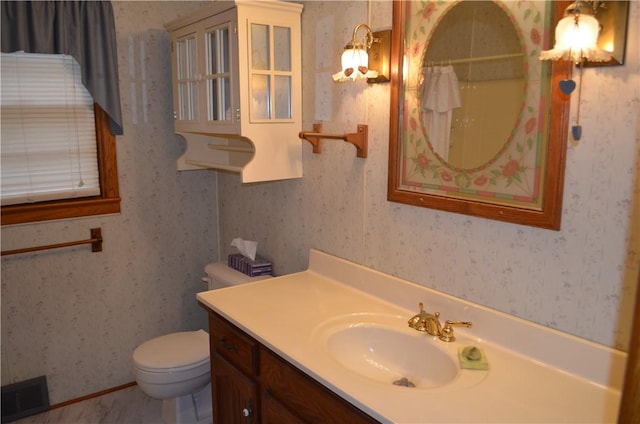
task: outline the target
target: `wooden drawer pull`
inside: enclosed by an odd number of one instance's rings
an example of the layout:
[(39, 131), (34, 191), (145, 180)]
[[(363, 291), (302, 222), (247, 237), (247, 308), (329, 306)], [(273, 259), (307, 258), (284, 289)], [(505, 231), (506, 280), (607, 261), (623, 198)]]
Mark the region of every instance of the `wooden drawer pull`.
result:
[(238, 352), (238, 349), (236, 345), (227, 342), (227, 341), (225, 336), (223, 336), (219, 338), (219, 342), (222, 347), (230, 351)]

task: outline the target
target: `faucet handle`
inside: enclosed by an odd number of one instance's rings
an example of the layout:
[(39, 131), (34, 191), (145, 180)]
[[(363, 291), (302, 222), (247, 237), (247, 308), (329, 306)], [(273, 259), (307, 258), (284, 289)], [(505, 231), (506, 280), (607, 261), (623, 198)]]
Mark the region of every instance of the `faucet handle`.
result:
[(469, 328), (472, 327), (472, 322), (460, 321), (456, 321), (446, 320), (445, 325), (440, 334), (439, 339), (446, 342), (451, 342), (455, 341), (455, 339), (453, 327), (465, 327)]

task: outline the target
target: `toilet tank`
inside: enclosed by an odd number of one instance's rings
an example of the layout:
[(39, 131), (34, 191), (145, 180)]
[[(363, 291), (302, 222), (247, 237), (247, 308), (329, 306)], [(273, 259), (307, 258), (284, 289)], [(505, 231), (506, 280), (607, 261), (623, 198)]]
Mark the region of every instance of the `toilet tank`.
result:
[(205, 266), (205, 272), (206, 276), (202, 280), (208, 285), (208, 290), (212, 290), (227, 287), (234, 286), (265, 279), (272, 278), (270, 275), (266, 275), (251, 277), (229, 267), (226, 263), (220, 262), (216, 262), (214, 263), (210, 263)]

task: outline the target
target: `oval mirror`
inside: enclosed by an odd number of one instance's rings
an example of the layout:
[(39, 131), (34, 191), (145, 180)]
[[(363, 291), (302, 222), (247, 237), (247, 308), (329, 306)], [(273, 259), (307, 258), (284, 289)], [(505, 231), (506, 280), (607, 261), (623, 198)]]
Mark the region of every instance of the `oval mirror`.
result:
[[(557, 230), (560, 224), (570, 98), (558, 88), (563, 79), (571, 78), (572, 63), (564, 61), (539, 61), (540, 52), (552, 46), (555, 25), (570, 1), (507, 1), (445, 0), (434, 2), (399, 0), (393, 2), (388, 200), (402, 203)], [(439, 76), (435, 88), (428, 85), (434, 69)], [(471, 95), (474, 88), (481, 95)]]
[(492, 1), (464, 1), (456, 4), (447, 11), (431, 33), (422, 62), (422, 79), (419, 89), (422, 128), (433, 151), (444, 161), (456, 168), (471, 169), (479, 167), (494, 159), (510, 140), (514, 130), (518, 124), (525, 98), (525, 69), (526, 61), (523, 55), (523, 43), (508, 12)]

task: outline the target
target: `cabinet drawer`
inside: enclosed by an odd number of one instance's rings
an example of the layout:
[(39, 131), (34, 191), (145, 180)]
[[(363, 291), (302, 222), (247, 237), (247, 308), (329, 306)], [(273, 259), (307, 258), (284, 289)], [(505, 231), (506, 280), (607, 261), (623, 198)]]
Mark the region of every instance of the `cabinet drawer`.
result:
[[(289, 411), (302, 421), (306, 423), (365, 424), (379, 423), (378, 422), (328, 389), (276, 355), (266, 348), (262, 348), (260, 354), (260, 378), (262, 389), (278, 400)], [(289, 422), (299, 422), (292, 418)]]
[(249, 337), (226, 320), (213, 312), (209, 312), (209, 317), (210, 339), (211, 349), (219, 354), (248, 375), (252, 376), (257, 374), (257, 342)]

